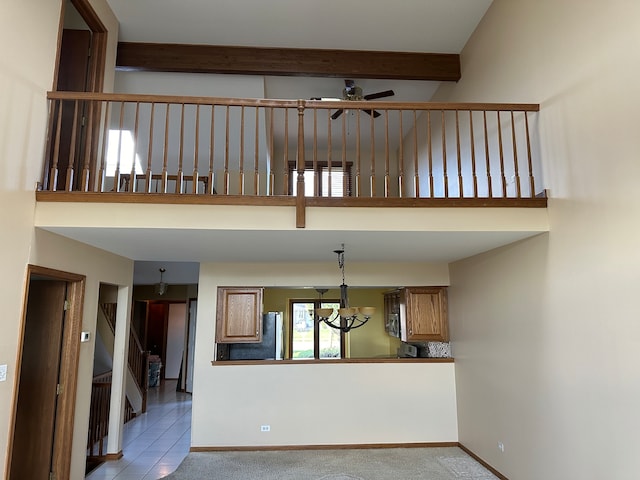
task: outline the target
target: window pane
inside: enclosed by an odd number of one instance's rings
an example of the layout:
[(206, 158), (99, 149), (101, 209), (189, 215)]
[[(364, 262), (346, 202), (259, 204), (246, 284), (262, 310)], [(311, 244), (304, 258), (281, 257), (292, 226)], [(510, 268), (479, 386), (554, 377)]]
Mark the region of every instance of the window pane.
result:
[(292, 340), (291, 351), (293, 359), (314, 358), (314, 303), (299, 303), (297, 302), (292, 304)]
[[(340, 331), (330, 327), (323, 322), (320, 322), (319, 336), (320, 358), (341, 358), (340, 343)], [(320, 308), (332, 308), (336, 310), (340, 307), (339, 303), (331, 303), (323, 302)]]
[[(344, 174), (341, 168), (334, 167), (331, 171), (331, 176), (326, 169), (323, 169), (322, 174), (322, 196), (325, 197), (329, 196), (329, 187), (331, 192), (331, 197), (343, 197), (343, 184)], [(329, 183), (329, 178), (330, 180), (330, 186)]]

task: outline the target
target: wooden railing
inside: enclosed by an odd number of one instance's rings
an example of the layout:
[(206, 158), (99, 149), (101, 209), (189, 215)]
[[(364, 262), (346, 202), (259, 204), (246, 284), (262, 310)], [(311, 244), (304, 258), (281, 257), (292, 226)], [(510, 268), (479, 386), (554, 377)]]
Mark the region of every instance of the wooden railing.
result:
[[(98, 459), (105, 459), (105, 440), (108, 434), (111, 390), (112, 382), (112, 371), (93, 377), (90, 408), (87, 448), (87, 457)], [(124, 424), (136, 417), (136, 414), (128, 400), (125, 403)]]
[[(142, 408), (141, 412), (146, 412), (146, 407), (148, 391), (149, 351), (144, 350), (140, 340), (134, 328), (130, 327), (129, 332), (128, 366), (142, 394)], [(116, 314), (117, 303), (101, 303), (102, 310), (113, 332), (115, 332)]]
[(89, 423), (87, 449), (87, 457), (101, 458), (105, 456), (105, 439), (108, 433), (109, 413), (111, 390), (111, 372), (94, 377), (92, 385), (91, 400)]
[(240, 99), (62, 92), (50, 92), (49, 132), (42, 191), (178, 194), (182, 195), (252, 197), (394, 199), (533, 199), (542, 193), (533, 127), (539, 106), (534, 104), (413, 103), (350, 101)]

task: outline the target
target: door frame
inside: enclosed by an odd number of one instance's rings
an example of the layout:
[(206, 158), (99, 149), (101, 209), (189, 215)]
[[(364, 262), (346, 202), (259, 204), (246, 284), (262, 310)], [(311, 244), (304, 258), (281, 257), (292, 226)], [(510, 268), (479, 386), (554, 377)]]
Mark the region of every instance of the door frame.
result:
[(70, 478), (71, 456), (75, 413), (80, 344), (86, 276), (29, 264), (27, 268), (27, 282), (24, 293), (14, 384), (14, 393), (12, 403), (12, 411), (9, 428), (10, 433), (7, 451), (6, 478), (10, 476), (17, 410), (25, 327), (30, 284), (33, 276), (44, 277), (48, 280), (66, 281), (67, 285), (67, 300), (69, 304), (63, 336), (60, 360), (60, 372), (59, 376), (62, 389), (58, 397), (54, 430), (54, 444), (52, 460), (53, 470), (57, 479)]
[[(104, 80), (106, 69), (108, 38), (109, 32), (97, 13), (92, 6), (90, 0), (68, 0), (82, 18), (92, 33), (91, 46), (91, 51), (87, 73), (86, 92), (95, 93), (101, 93), (104, 89)], [(101, 102), (88, 102), (88, 110), (86, 114), (87, 119), (86, 126), (92, 134), (84, 137), (80, 136), (87, 145), (83, 144), (81, 150), (87, 148), (92, 152), (97, 152), (100, 139), (103, 106)], [(52, 89), (57, 91), (64, 24), (66, 2), (62, 1), (58, 33), (56, 58)], [(81, 177), (81, 190), (86, 186), (90, 192), (95, 188), (96, 177), (97, 156), (93, 153), (88, 160), (89, 173), (88, 177)], [(46, 147), (47, 154), (44, 166), (42, 188), (46, 190), (50, 188), (50, 182), (54, 181), (48, 174), (50, 168), (52, 145), (50, 140)], [(50, 109), (49, 125), (53, 120), (54, 109)], [(79, 175), (79, 169), (75, 175)]]

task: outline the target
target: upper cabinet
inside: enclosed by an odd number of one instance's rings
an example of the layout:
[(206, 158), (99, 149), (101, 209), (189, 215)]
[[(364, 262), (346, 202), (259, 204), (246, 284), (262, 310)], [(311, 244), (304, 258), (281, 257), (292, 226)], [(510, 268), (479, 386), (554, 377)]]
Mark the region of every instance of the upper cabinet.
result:
[[(397, 308), (399, 312), (400, 328), (400, 337), (403, 342), (426, 342), (430, 341), (449, 342), (447, 307), (447, 295), (446, 287), (405, 287), (396, 292), (390, 292), (385, 302), (385, 306), (390, 309), (387, 312), (387, 318), (395, 318), (393, 309)], [(389, 333), (393, 335), (392, 328)]]
[(216, 327), (216, 343), (260, 343), (262, 339), (263, 288), (255, 287), (219, 287), (217, 298)]

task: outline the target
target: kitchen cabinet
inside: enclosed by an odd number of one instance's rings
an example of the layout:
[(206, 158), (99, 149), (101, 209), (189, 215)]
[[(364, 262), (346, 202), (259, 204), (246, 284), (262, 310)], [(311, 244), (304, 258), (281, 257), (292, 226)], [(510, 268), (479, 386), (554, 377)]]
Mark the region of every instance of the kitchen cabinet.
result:
[(263, 288), (257, 287), (219, 287), (217, 295), (216, 324), (216, 343), (260, 343), (262, 339)]
[(391, 327), (394, 319), (399, 315), (399, 335), (394, 335), (394, 331), (389, 327), (389, 335), (399, 336), (403, 342), (427, 342), (432, 341), (449, 342), (447, 307), (447, 294), (446, 287), (406, 287), (396, 291), (385, 294), (385, 316), (387, 324)]

